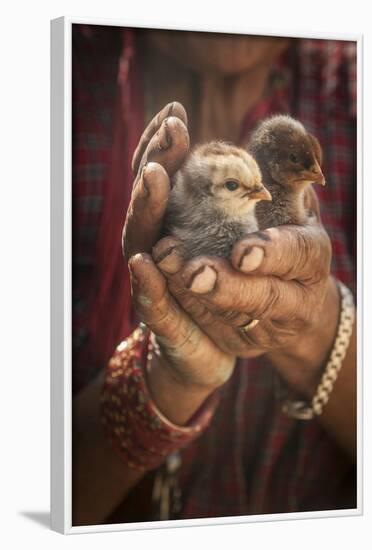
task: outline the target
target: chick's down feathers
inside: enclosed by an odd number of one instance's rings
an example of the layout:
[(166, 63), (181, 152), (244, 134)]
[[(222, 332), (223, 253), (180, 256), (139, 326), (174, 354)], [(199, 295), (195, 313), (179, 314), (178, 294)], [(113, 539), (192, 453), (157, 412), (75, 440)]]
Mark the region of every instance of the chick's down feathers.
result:
[(271, 200), (270, 194), (263, 185), (260, 169), (252, 156), (243, 149), (227, 143), (214, 141), (194, 148), (182, 167), (173, 178), (173, 185), (166, 211), (163, 236), (171, 234), (177, 237), (181, 243), (181, 253), (186, 260), (199, 255), (214, 255), (222, 257), (228, 257), (235, 242), (258, 229), (255, 211), (256, 204), (262, 200)]
[(305, 190), (314, 183), (325, 185), (325, 179), (321, 169), (322, 153), (318, 140), (310, 133), (304, 127), (299, 121), (287, 115), (276, 115), (261, 122), (251, 137), (247, 149), (255, 158), (260, 168), (264, 184), (270, 192), (273, 200), (270, 205), (262, 203), (257, 206), (257, 218), (261, 229), (286, 224), (304, 224), (311, 213), (307, 211), (305, 204)]

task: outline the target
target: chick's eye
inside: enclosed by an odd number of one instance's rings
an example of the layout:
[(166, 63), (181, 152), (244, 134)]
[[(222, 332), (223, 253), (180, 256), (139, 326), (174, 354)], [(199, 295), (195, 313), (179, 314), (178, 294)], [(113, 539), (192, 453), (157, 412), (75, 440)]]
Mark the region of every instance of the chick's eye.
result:
[(299, 161), (298, 157), (293, 153), (292, 152), (289, 156), (289, 159), (294, 163), (298, 163)]
[(230, 191), (234, 191), (239, 187), (239, 183), (235, 181), (231, 180), (227, 181), (226, 181), (224, 185), (225, 185), (226, 189), (228, 189)]

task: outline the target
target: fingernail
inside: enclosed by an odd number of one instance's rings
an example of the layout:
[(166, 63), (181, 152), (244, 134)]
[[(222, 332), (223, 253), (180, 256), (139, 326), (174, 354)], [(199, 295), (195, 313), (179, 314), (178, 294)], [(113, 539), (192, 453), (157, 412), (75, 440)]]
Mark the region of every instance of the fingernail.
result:
[(175, 248), (175, 246), (171, 246), (167, 248), (166, 248), (160, 252), (157, 252), (155, 248), (153, 250), (153, 256), (155, 263), (159, 264), (161, 262), (168, 256), (172, 253)]
[(187, 286), (192, 292), (203, 294), (210, 292), (215, 286), (217, 279), (217, 273), (212, 267), (208, 266), (202, 266), (194, 272)]
[(175, 245), (165, 250), (160, 253), (155, 260), (155, 262), (160, 270), (166, 273), (173, 274), (177, 273), (181, 269), (182, 263), (182, 259)]
[(158, 132), (158, 141), (159, 151), (164, 150), (169, 148), (170, 144), (170, 140), (168, 136), (168, 130), (167, 119), (164, 119), (163, 123)]
[(239, 262), (239, 269), (244, 272), (247, 273), (251, 272), (257, 269), (261, 265), (264, 255), (264, 250), (256, 245), (251, 247), (247, 247), (244, 251)]

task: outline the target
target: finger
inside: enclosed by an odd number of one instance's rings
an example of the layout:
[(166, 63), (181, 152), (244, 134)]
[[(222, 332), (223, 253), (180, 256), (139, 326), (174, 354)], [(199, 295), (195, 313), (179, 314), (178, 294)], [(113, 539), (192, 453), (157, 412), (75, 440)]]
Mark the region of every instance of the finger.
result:
[[(170, 292), (187, 313), (202, 327), (204, 331), (208, 332), (208, 327), (215, 325), (216, 320), (214, 316), (202, 301), (198, 300), (198, 296), (192, 295), (187, 288), (185, 288), (184, 280), (182, 276), (182, 269), (185, 263), (179, 249), (180, 242), (175, 238), (171, 236), (160, 240), (154, 247), (152, 252), (152, 256), (157, 267), (161, 271), (168, 282), (168, 287)], [(241, 315), (236, 312), (231, 312), (231, 315), (236, 316)], [(242, 323), (248, 321), (248, 317), (244, 316)], [(230, 320), (227, 317), (226, 321)]]
[(152, 256), (158, 268), (162, 271), (165, 276), (178, 273), (184, 264), (180, 249), (181, 244), (179, 240), (171, 236), (169, 236), (162, 239), (156, 243), (152, 250)]
[[(220, 314), (224, 312), (237, 312), (246, 314), (249, 318), (262, 319), (287, 320), (306, 319), (306, 315), (310, 314), (315, 304), (309, 304), (311, 294), (305, 285), (301, 285), (295, 281), (282, 281), (278, 277), (268, 276), (245, 275), (232, 268), (228, 262), (220, 258), (210, 257), (202, 257), (189, 261), (181, 272), (185, 288), (202, 299), (210, 310)], [(241, 319), (238, 317), (230, 321), (237, 326), (241, 326)]]
[[(252, 316), (244, 312), (240, 312), (235, 309), (224, 309), (213, 303), (212, 306), (200, 299), (200, 293), (192, 294), (185, 287), (182, 271), (184, 262), (179, 250), (179, 241), (173, 237), (167, 237), (157, 242), (153, 249), (152, 255), (157, 266), (167, 279), (169, 291), (181, 306), (202, 329), (223, 351), (244, 357), (251, 357), (259, 355), (268, 349), (282, 345), (284, 341), (292, 337), (298, 327), (299, 323), (295, 322), (290, 323), (271, 320), (257, 326), (248, 332), (240, 330), (252, 320)], [(214, 270), (209, 266), (212, 277), (212, 287), (207, 290), (212, 290), (216, 274)]]
[(153, 136), (148, 144), (146, 149), (141, 159), (139, 167), (139, 174), (144, 165), (149, 162), (157, 162), (163, 166), (169, 176), (172, 176), (181, 166), (189, 150), (190, 142), (187, 128), (183, 122), (177, 117), (171, 117), (164, 119), (158, 131)]
[[(185, 287), (181, 272), (184, 265), (184, 261), (179, 249), (180, 242), (175, 237), (167, 237), (157, 242), (153, 249), (152, 256), (158, 269), (162, 272), (168, 283), (168, 287), (169, 291), (176, 301), (208, 336), (214, 341), (217, 346), (225, 352), (234, 355), (247, 353), (246, 346), (241, 334), (232, 329), (231, 319), (234, 318), (235, 322), (234, 326), (239, 325), (238, 317), (241, 321), (241, 325), (245, 324), (250, 320), (247, 315), (236, 312), (231, 312), (227, 315), (216, 316), (198, 297), (191, 294)], [(230, 335), (226, 339), (226, 334)]]
[(240, 326), (239, 331), (248, 349), (249, 355), (243, 355), (246, 356), (252, 356), (250, 352), (253, 349), (258, 354), (282, 347), (298, 336), (299, 332), (303, 330), (303, 322), (295, 320), (289, 323), (286, 321), (266, 320), (258, 323), (254, 328), (246, 331)]
[[(209, 311), (208, 307), (203, 302), (199, 300), (186, 289), (181, 272), (185, 264), (180, 251), (180, 241), (170, 236), (158, 241), (154, 247), (152, 252), (152, 256), (158, 268), (166, 278), (168, 282), (168, 288), (177, 301), (187, 312), (203, 329), (207, 334), (216, 333), (216, 324), (221, 324), (222, 318), (224, 326), (220, 328), (226, 332), (227, 325), (240, 326), (246, 325), (251, 319), (246, 313), (241, 313), (235, 310), (227, 311), (222, 312), (219, 321), (213, 312)], [(213, 287), (216, 276), (215, 271), (207, 266), (203, 276), (205, 280), (203, 289), (198, 288), (198, 290), (209, 290)], [(236, 338), (232, 343), (236, 347)]]
[(254, 233), (241, 240), (234, 246), (231, 257), (231, 263), (238, 270), (247, 274), (279, 276), (282, 280), (297, 280), (303, 282), (316, 282), (327, 276), (330, 272), (331, 254), (331, 245), (329, 237), (321, 225), (317, 224), (303, 226), (281, 226)]
[(165, 170), (161, 165), (154, 163), (149, 163), (143, 169), (137, 183), (136, 187), (133, 189), (131, 201), (124, 226), (122, 243), (124, 256), (128, 259), (138, 252), (149, 252), (156, 241), (158, 240), (170, 190), (170, 183), (169, 178)]
[(163, 344), (172, 349), (172, 355), (183, 361), (198, 361), (199, 356), (205, 357), (206, 347), (210, 347), (211, 353), (215, 353), (213, 344), (181, 309), (170, 295), (167, 289), (166, 281), (153, 262), (150, 256), (146, 254), (136, 254), (130, 261), (129, 265), (131, 276), (133, 302), (140, 319), (160, 338)]
[(179, 241), (173, 237), (166, 237), (158, 242), (153, 249), (153, 257), (157, 266), (167, 279), (170, 293), (187, 313), (202, 329), (224, 352), (245, 357), (253, 357), (259, 355), (268, 349), (272, 349), (276, 345), (282, 344), (284, 337), (293, 336), (293, 325), (296, 329), (296, 324), (280, 326), (280, 340), (276, 336), (276, 332), (268, 329), (268, 323), (271, 328), (274, 322), (266, 322), (264, 329), (262, 323), (247, 333), (240, 330), (253, 318), (247, 314), (233, 310), (225, 310), (218, 308), (214, 305), (209, 309), (207, 304), (185, 289), (185, 285), (181, 274), (184, 263), (183, 259), (179, 252)]
[(154, 135), (159, 129), (164, 119), (173, 116), (179, 118), (187, 127), (187, 115), (185, 110), (181, 103), (175, 101), (167, 104), (160, 112), (156, 114), (146, 128), (141, 137), (138, 145), (134, 153), (132, 161), (132, 169), (135, 174), (137, 174), (144, 153), (150, 141)]
[(154, 117), (146, 128), (141, 137), (138, 145), (134, 153), (132, 161), (132, 169), (135, 174), (138, 173), (143, 156), (150, 142), (154, 136), (159, 130), (164, 120), (170, 117), (177, 117), (187, 128), (187, 115), (183, 106), (177, 102), (173, 102), (168, 104)]
[(137, 252), (148, 252), (159, 237), (162, 219), (165, 211), (170, 188), (170, 176), (180, 167), (188, 151), (189, 141), (187, 130), (182, 121), (174, 117), (163, 121), (159, 134), (154, 135), (149, 144), (141, 163), (141, 170), (133, 187), (132, 198), (128, 211), (123, 231), (122, 246), (125, 257), (129, 258)]
[(204, 304), (198, 301), (196, 297), (191, 295), (185, 288), (184, 282), (180, 274), (184, 261), (177, 247), (181, 244), (176, 238), (169, 236), (159, 241), (154, 247), (152, 252), (152, 256), (157, 267), (162, 273), (167, 280), (169, 290), (172, 295), (185, 311), (206, 331), (207, 327), (214, 323), (213, 317)]
[[(157, 266), (167, 279), (169, 291), (180, 305), (202, 329), (224, 352), (245, 357), (254, 357), (273, 347), (282, 343), (284, 337), (292, 336), (294, 323), (289, 327), (280, 325), (280, 341), (277, 341), (276, 332), (268, 331), (267, 321), (264, 329), (262, 323), (247, 333), (240, 329), (246, 325), (252, 320), (252, 316), (244, 312), (240, 312), (235, 309), (225, 309), (218, 307), (214, 304), (210, 305), (199, 299), (200, 295), (191, 293), (185, 287), (182, 271), (184, 262), (179, 250), (179, 241), (173, 237), (166, 237), (158, 242), (153, 249), (152, 255)], [(274, 321), (270, 321), (268, 325), (272, 326)], [(212, 268), (210, 273), (215, 274)]]

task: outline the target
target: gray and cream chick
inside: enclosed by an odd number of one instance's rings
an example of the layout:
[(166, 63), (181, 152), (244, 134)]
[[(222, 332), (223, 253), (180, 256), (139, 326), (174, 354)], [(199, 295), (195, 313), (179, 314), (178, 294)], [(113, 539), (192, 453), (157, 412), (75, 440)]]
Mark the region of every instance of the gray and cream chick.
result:
[(318, 140), (304, 128), (300, 122), (287, 115), (276, 115), (263, 121), (253, 133), (247, 147), (249, 153), (253, 155), (259, 166), (262, 174), (263, 181), (273, 197), (271, 205), (259, 204), (256, 211), (258, 221), (260, 229), (286, 224), (305, 224), (309, 217), (309, 212), (306, 207), (305, 198), (305, 190), (313, 183), (325, 185), (325, 179), (321, 169), (322, 153)]
[(258, 230), (255, 210), (257, 202), (271, 200), (271, 195), (263, 185), (260, 169), (251, 155), (239, 147), (220, 141), (214, 141), (194, 148), (179, 171), (175, 174), (165, 216), (163, 236), (171, 234), (177, 237), (181, 242), (181, 254), (186, 259), (201, 255), (213, 255), (223, 257), (228, 257), (235, 242), (243, 238), (248, 234)]

